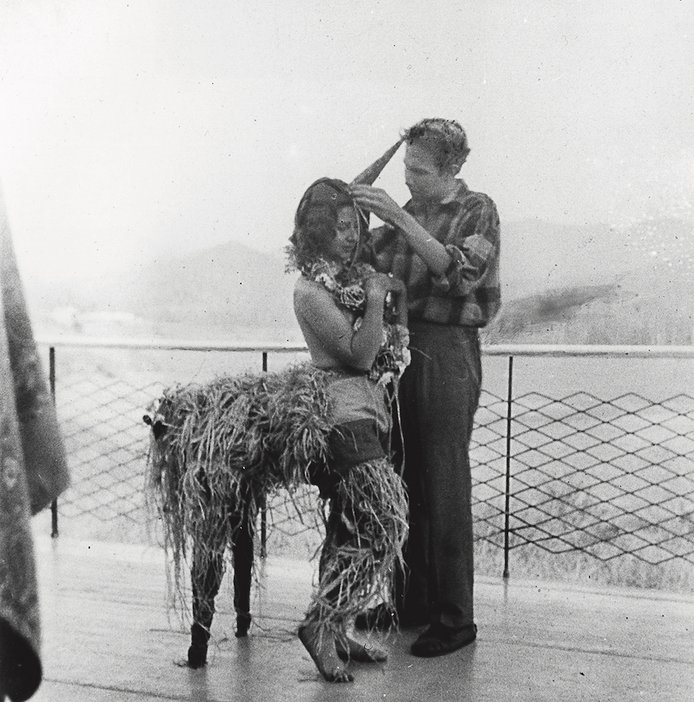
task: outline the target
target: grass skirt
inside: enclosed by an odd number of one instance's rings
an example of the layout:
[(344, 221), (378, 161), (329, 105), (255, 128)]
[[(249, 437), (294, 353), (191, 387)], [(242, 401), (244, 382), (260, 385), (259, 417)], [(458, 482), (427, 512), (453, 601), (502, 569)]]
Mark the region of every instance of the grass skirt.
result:
[[(335, 428), (327, 386), (336, 375), (303, 363), (280, 372), (221, 377), (205, 385), (178, 386), (166, 390), (151, 409), (147, 421), (153, 426), (148, 475), (148, 495), (157, 507), (164, 526), (165, 544), (172, 561), (176, 592), (181, 593), (183, 568), (191, 563), (190, 554), (211, 562), (228, 543), (228, 526), (242, 509), (255, 516), (258, 506), (282, 491), (291, 497), (297, 490), (315, 482), (315, 474), (330, 470), (329, 436)], [(335, 480), (321, 559), (320, 582), (307, 615), (322, 626), (336, 629), (392, 589), (388, 586), (397, 568), (402, 566), (402, 550), (407, 530), (407, 502), (402, 481), (386, 458), (359, 464)], [(343, 534), (335, 540), (335, 529)]]
[(330, 513), (327, 520), (326, 534), (321, 555), (319, 586), (314, 592), (306, 619), (328, 629), (336, 636), (343, 636), (346, 624), (368, 608), (388, 597), (392, 590), (392, 580), (397, 569), (402, 567), (402, 549), (407, 533), (407, 503), (402, 481), (388, 459), (383, 458), (356, 464), (338, 481), (330, 499)]

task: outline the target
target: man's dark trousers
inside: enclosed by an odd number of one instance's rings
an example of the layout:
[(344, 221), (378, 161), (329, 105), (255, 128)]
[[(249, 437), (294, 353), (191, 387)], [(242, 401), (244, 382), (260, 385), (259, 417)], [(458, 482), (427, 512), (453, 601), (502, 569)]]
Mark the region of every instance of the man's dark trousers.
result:
[(410, 326), (412, 362), (404, 374), (400, 384), (400, 418), (405, 448), (404, 476), (410, 498), (410, 530), (406, 553), (408, 575), (405, 588), (398, 587), (397, 600), (399, 613), (404, 621), (427, 614), (430, 622), (457, 628), (473, 624), (473, 541), (469, 447), (474, 417), (479, 401), (481, 385), (481, 365), (479, 336), (476, 328), (411, 321)]

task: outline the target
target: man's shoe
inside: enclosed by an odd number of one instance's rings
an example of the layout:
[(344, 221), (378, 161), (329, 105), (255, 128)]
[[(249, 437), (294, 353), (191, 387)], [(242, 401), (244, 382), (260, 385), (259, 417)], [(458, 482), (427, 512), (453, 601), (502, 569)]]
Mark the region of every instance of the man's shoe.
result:
[(379, 605), (358, 615), (355, 620), (355, 628), (362, 631), (383, 630), (389, 630), (398, 624), (398, 617), (395, 611), (391, 609), (384, 604)]
[(420, 635), (411, 647), (412, 654), (419, 657), (434, 657), (449, 654), (471, 643), (476, 639), (477, 629), (475, 624), (468, 625), (458, 629), (449, 627), (438, 623), (432, 625)]
[(397, 614), (398, 623), (400, 628), (415, 628), (428, 625), (430, 620), (428, 614), (422, 610), (415, 613), (407, 611), (403, 612)]

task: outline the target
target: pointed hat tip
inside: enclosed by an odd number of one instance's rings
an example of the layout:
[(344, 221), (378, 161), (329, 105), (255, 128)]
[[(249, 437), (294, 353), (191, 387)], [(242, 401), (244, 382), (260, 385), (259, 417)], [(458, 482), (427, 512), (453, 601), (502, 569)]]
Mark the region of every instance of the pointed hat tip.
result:
[(350, 185), (372, 185), (395, 153), (403, 141), (402, 137), (394, 144), (380, 157), (359, 174), (355, 179), (351, 181)]

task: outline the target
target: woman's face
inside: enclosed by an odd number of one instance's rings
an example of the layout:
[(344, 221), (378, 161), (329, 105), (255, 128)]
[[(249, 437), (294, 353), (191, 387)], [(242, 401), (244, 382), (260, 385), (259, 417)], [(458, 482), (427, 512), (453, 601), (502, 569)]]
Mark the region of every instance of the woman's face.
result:
[(357, 214), (354, 207), (348, 205), (339, 209), (337, 218), (335, 236), (326, 246), (326, 253), (328, 257), (337, 262), (346, 264), (350, 263), (353, 257), (355, 249), (359, 241), (359, 227)]

